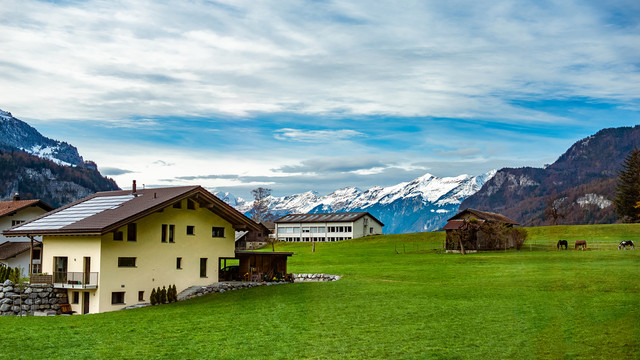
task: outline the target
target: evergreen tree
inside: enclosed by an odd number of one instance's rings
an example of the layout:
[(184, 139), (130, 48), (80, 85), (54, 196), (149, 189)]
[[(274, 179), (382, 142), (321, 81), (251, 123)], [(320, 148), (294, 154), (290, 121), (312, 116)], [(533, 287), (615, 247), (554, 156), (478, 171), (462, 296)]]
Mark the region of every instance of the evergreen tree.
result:
[(634, 148), (623, 162), (622, 167), (618, 172), (618, 178), (616, 192), (616, 196), (614, 200), (618, 217), (624, 222), (640, 222), (640, 149)]
[(176, 302), (177, 302), (177, 294), (178, 296), (176, 285), (174, 284), (172, 288), (173, 297), (173, 301)]
[(153, 288), (150, 297), (150, 301), (152, 305), (156, 305), (157, 303), (157, 294), (155, 288)]
[(164, 285), (163, 287), (160, 294), (160, 303), (162, 304), (167, 303), (167, 291)]
[(4, 266), (0, 266), (0, 282), (2, 282), (6, 281), (6, 276), (5, 278), (6, 271), (6, 267)]

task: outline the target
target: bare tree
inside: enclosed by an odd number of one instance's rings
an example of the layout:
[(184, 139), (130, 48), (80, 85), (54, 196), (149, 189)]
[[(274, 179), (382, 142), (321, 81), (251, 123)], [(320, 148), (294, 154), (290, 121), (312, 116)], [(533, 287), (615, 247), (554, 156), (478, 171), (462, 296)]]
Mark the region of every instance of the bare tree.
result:
[(250, 211), (251, 219), (258, 223), (274, 220), (273, 219), (274, 216), (270, 212), (269, 206), (270, 202), (271, 189), (259, 187), (251, 191), (254, 198), (253, 206)]
[(559, 198), (557, 197), (551, 197), (547, 204), (545, 209), (544, 214), (546, 218), (552, 220), (553, 225), (558, 225), (559, 219), (564, 219), (566, 216), (566, 197)]

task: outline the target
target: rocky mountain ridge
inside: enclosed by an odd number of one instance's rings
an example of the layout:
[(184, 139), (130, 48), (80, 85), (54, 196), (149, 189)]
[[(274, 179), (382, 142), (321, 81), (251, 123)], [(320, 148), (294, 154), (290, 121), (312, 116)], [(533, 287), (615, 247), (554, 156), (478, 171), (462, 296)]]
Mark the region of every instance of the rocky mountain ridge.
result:
[(46, 137), (41, 134), (34, 128), (28, 124), (16, 118), (9, 112), (4, 111), (0, 109), (0, 143), (42, 158), (48, 159), (60, 165), (85, 167), (85, 162), (78, 152), (77, 148), (67, 143), (51, 139)]
[[(462, 175), (455, 177), (440, 178), (430, 174), (426, 174), (414, 180), (387, 187), (377, 186), (363, 191), (354, 187), (342, 188), (323, 196), (313, 191), (281, 197), (270, 197), (270, 209), (272, 213), (281, 216), (292, 213), (364, 212), (369, 212), (385, 224), (384, 233), (402, 233), (437, 230), (442, 227), (448, 218), (454, 215), (463, 200), (480, 189), (485, 182), (496, 174), (494, 170), (479, 176)], [(237, 198), (228, 193), (217, 195), (243, 213), (247, 213), (251, 210), (253, 202)]]
[[(499, 170), (493, 178), (487, 182), (481, 190), (466, 199), (461, 205), (460, 209), (471, 208), (501, 213), (527, 226), (551, 225), (556, 223), (563, 224), (580, 224), (611, 223), (617, 221), (612, 200), (615, 194), (617, 172), (624, 159), (634, 147), (640, 147), (640, 126), (604, 129), (575, 143), (551, 165), (545, 168), (506, 168)], [(554, 219), (549, 210), (555, 207), (559, 215)]]

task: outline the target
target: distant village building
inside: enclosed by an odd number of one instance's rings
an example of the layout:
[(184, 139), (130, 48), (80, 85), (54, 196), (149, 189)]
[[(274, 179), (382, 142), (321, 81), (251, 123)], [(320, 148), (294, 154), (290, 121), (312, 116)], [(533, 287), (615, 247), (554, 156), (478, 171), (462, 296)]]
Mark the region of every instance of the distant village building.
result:
[(273, 261), (260, 258), (261, 262), (247, 265), (242, 262), (256, 261), (244, 252), (237, 258), (234, 244), (236, 231), (254, 232), (256, 237), (263, 236), (264, 228), (199, 186), (192, 186), (136, 190), (135, 183), (132, 191), (113, 191), (97, 193), (49, 213), (44, 216), (4, 231), (4, 236), (42, 236), (43, 245), (42, 270), (50, 274), (49, 279), (55, 288), (66, 289), (72, 310), (80, 314), (118, 310), (131, 305), (149, 302), (152, 289), (176, 284), (178, 292), (193, 286), (204, 286), (218, 281), (227, 259), (239, 259), (239, 268), (249, 268), (257, 274), (271, 274), (286, 269), (286, 259), (290, 254), (266, 254), (261, 257), (274, 257)]
[(466, 251), (489, 250), (497, 250), (508, 248), (518, 247), (518, 240), (519, 233), (508, 230), (520, 224), (500, 214), (472, 209), (465, 209), (448, 220), (447, 224), (442, 228), (446, 231), (445, 250), (460, 251), (460, 239), (462, 239), (462, 243)]
[(32, 272), (37, 273), (41, 272), (41, 244), (38, 237), (34, 237), (33, 269), (30, 269), (31, 259), (30, 249), (31, 249), (30, 238), (26, 236), (12, 238), (10, 239), (2, 235), (1, 231), (5, 230), (18, 225), (42, 215), (54, 208), (40, 200), (20, 200), (19, 194), (15, 194), (12, 201), (0, 201), (0, 263), (12, 267), (19, 267), (24, 271), (24, 275), (28, 275)]
[(289, 214), (275, 221), (275, 235), (279, 241), (294, 242), (309, 242), (313, 241), (322, 242), (331, 242), (357, 238), (365, 236), (382, 234), (384, 224), (367, 212), (354, 212), (352, 213), (329, 213), (307, 214)]
[(261, 232), (249, 231), (243, 230), (235, 232), (235, 246), (236, 250), (252, 250), (261, 248), (267, 244), (266, 238), (272, 236), (271, 231), (263, 222), (259, 224), (262, 230)]

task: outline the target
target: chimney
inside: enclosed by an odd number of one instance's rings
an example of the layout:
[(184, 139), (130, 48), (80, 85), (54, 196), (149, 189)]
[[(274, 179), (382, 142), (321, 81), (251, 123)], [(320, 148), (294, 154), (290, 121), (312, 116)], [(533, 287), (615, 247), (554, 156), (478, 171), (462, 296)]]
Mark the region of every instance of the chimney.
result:
[(13, 201), (19, 201), (20, 199), (20, 197), (19, 193), (16, 192), (13, 197)]
[(136, 180), (133, 180), (132, 187), (132, 194), (135, 195), (136, 193)]

